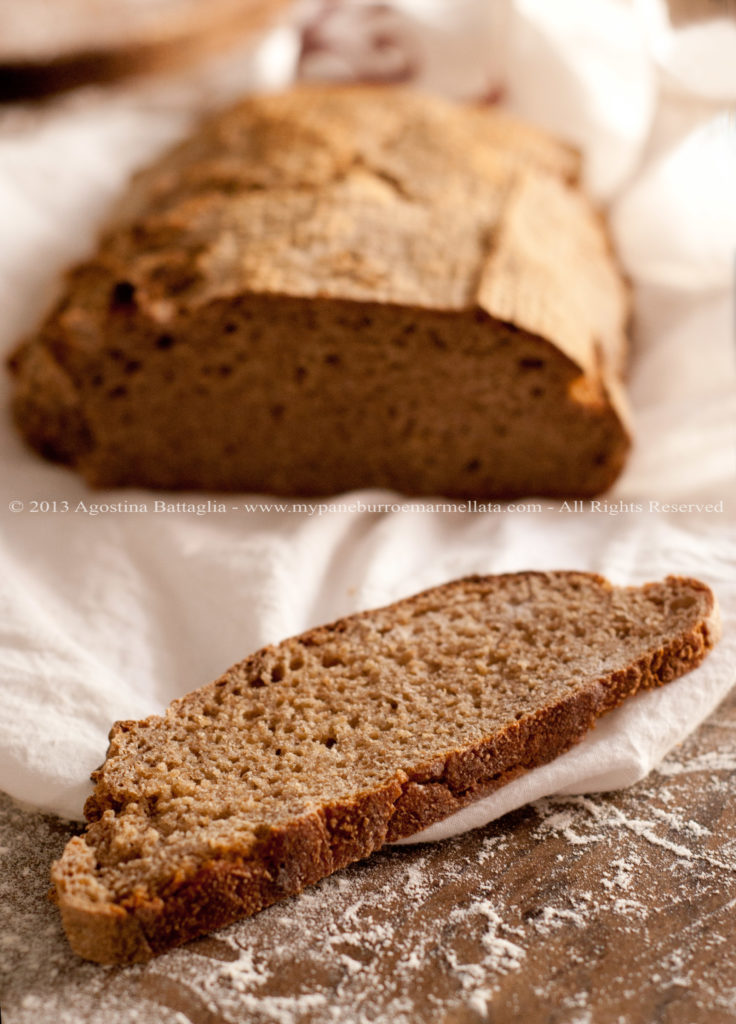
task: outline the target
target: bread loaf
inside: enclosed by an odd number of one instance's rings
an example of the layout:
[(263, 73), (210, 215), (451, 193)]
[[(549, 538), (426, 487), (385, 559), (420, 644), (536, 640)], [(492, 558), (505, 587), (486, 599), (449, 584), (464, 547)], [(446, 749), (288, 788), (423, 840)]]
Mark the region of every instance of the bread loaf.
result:
[(550, 761), (580, 739), (599, 717), (639, 690), (664, 684), (697, 665), (719, 637), (717, 610), (711, 590), (697, 581), (673, 577), (641, 588), (615, 588), (599, 576), (575, 572), (523, 573), (493, 577), (472, 577), (441, 586), (379, 610), (355, 615), (257, 652), (211, 684), (174, 702), (161, 717), (115, 724), (105, 762), (93, 775), (96, 787), (86, 806), (87, 834), (72, 839), (51, 872), (64, 925), (73, 948), (83, 957), (104, 963), (138, 961), (273, 903), (394, 840), (414, 833), (534, 767)]
[(603, 223), (575, 185), (579, 159), (566, 146), (493, 110), (458, 107), (408, 91), (378, 88), (316, 87), (251, 99), (209, 121), (192, 137), (138, 177), (105, 231), (95, 256), (71, 272), (63, 296), (42, 327), (13, 357), (15, 416), (27, 439), (44, 454), (77, 467), (91, 484), (323, 494), (364, 486), (391, 487), (408, 494), (490, 497), (594, 495), (612, 484), (630, 446), (620, 379), (626, 353), (627, 292), (611, 255)]

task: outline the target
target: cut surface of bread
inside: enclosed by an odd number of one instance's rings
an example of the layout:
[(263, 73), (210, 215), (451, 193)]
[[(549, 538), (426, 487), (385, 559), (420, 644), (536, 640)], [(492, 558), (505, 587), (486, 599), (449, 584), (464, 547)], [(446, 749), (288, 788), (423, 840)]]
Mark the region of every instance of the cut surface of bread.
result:
[(392, 841), (416, 832), (532, 768), (547, 763), (579, 741), (598, 717), (638, 691), (668, 682), (697, 665), (719, 637), (717, 607), (710, 589), (697, 581), (675, 577), (639, 588), (616, 588), (599, 576), (577, 572), (525, 573), (457, 580), (378, 610), (352, 616), (258, 651), (214, 682), (174, 702), (163, 715), (114, 725), (105, 762), (93, 775), (96, 786), (85, 807), (87, 833), (71, 840), (51, 873), (70, 945), (83, 957), (105, 963), (143, 960), (242, 916), (248, 916)]
[(137, 177), (105, 231), (96, 255), (70, 273), (65, 292), (40, 331), (13, 355), (15, 417), (27, 439), (42, 453), (75, 466), (93, 484), (323, 495), (364, 486), (455, 496), (594, 495), (609, 486), (623, 466), (630, 442), (621, 378), (626, 354), (627, 291), (615, 264), (602, 221), (576, 186), (578, 158), (567, 146), (495, 110), (464, 107), (394, 88), (333, 86), (252, 98), (204, 123), (198, 132)]

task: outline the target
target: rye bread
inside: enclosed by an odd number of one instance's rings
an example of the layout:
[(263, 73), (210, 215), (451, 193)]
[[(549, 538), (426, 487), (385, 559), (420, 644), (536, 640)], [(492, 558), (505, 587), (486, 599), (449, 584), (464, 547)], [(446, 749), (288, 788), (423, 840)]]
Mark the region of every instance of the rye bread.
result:
[(616, 588), (599, 576), (576, 572), (524, 573), (457, 580), (378, 610), (355, 615), (258, 651), (214, 682), (174, 702), (162, 716), (114, 725), (106, 761), (93, 775), (96, 786), (85, 807), (87, 833), (71, 840), (51, 872), (64, 926), (73, 949), (84, 958), (106, 963), (139, 961), (301, 891), (303, 887), (395, 840), (412, 834), (570, 748), (605, 713), (639, 690), (664, 684), (695, 667), (718, 639), (719, 623), (714, 594), (698, 581), (675, 577), (639, 588)]
[(626, 355), (627, 290), (612, 256), (604, 224), (576, 185), (580, 159), (569, 147), (495, 110), (457, 106), (404, 89), (338, 86), (305, 88), (248, 100), (212, 119), (135, 180), (107, 227), (95, 256), (72, 271), (60, 300), (36, 335), (13, 354), (15, 418), (29, 442), (46, 456), (74, 465), (92, 485), (256, 491), (284, 494), (326, 494), (369, 485), (413, 494), (510, 498), (524, 495), (591, 496), (609, 487), (623, 466), (630, 440), (621, 381)]

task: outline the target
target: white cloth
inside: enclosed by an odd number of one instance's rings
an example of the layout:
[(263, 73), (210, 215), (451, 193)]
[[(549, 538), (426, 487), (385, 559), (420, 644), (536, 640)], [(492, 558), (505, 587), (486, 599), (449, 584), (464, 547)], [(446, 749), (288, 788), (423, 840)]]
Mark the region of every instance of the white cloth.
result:
[[(599, 571), (618, 583), (638, 583), (672, 573), (695, 575), (714, 586), (724, 614), (724, 641), (700, 669), (660, 691), (635, 698), (603, 721), (576, 749), (431, 830), (430, 839), (471, 828), (543, 794), (597, 790), (629, 784), (644, 774), (712, 710), (734, 681), (736, 658), (736, 535), (732, 520), (734, 387), (731, 341), (732, 306), (720, 223), (708, 237), (690, 229), (703, 208), (689, 201), (704, 171), (691, 151), (686, 160), (666, 157), (673, 142), (665, 130), (650, 132), (649, 70), (637, 78), (642, 90), (635, 96), (623, 61), (605, 63), (612, 101), (633, 106), (630, 124), (619, 107), (611, 114), (598, 82), (579, 138), (591, 155), (598, 145), (611, 146), (611, 123), (628, 154), (601, 192), (617, 196), (613, 224), (635, 282), (636, 330), (631, 382), (637, 444), (623, 477), (599, 505), (575, 512), (548, 500), (536, 511), (367, 511), (350, 505), (405, 502), (400, 496), (373, 492), (336, 497), (341, 509), (245, 511), (243, 505), (270, 499), (232, 495), (222, 511), (155, 511), (154, 501), (206, 504), (207, 495), (163, 495), (140, 491), (90, 492), (74, 473), (47, 463), (26, 449), (6, 418), (0, 426), (0, 576), (0, 787), (31, 805), (79, 817), (91, 770), (102, 761), (111, 722), (158, 712), (173, 698), (205, 682), (259, 646), (353, 611), (376, 606), (463, 574), (534, 568), (573, 568)], [(214, 65), (195, 76), (66, 98), (35, 114), (0, 114), (0, 350), (5, 351), (43, 315), (64, 266), (89, 250), (101, 218), (129, 173), (186, 130), (197, 112), (255, 84), (279, 85), (296, 73), (296, 31), (286, 26), (267, 40), (255, 61)], [(556, 59), (525, 66), (537, 92), (560, 98), (556, 118), (576, 126), (581, 90), (598, 71), (593, 15), (584, 35), (589, 59), (581, 62), (576, 33), (554, 39)], [(681, 227), (676, 259), (663, 261), (657, 236), (667, 219)], [(658, 174), (667, 174), (669, 203), (652, 209), (635, 201), (637, 188), (657, 191)], [(658, 511), (649, 502), (712, 504), (714, 509)], [(532, 29), (534, 5), (524, 2), (509, 14)], [(421, 33), (420, 7), (415, 2), (412, 32)], [(0, 406), (7, 409), (8, 382), (2, 378)], [(642, 52), (638, 35), (631, 51), (638, 62)], [(501, 72), (491, 60), (485, 82)], [(723, 179), (710, 175), (711, 188), (725, 187)], [(128, 511), (99, 508), (128, 502)], [(573, 72), (565, 61), (571, 50), (576, 52)], [(551, 30), (540, 19), (537, 38)]]

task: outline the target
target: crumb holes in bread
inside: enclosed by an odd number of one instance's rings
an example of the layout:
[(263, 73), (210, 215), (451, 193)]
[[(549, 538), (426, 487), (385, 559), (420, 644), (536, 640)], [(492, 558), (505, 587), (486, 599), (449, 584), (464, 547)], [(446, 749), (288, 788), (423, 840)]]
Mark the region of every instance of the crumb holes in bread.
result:
[(111, 306), (114, 308), (125, 308), (133, 305), (135, 297), (135, 286), (129, 281), (124, 280), (116, 283), (112, 289), (111, 300)]
[(429, 330), (428, 335), (434, 347), (440, 350), (445, 350), (449, 347), (446, 341), (437, 331)]

